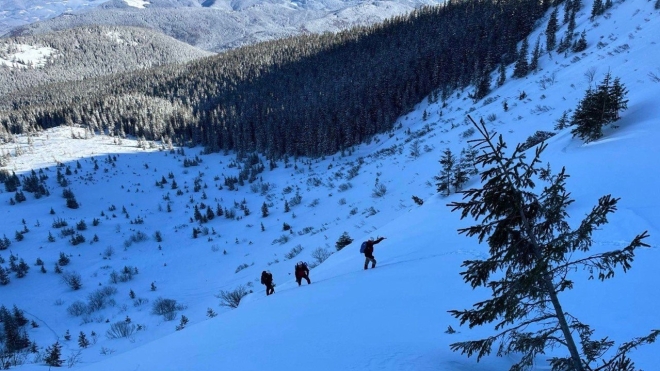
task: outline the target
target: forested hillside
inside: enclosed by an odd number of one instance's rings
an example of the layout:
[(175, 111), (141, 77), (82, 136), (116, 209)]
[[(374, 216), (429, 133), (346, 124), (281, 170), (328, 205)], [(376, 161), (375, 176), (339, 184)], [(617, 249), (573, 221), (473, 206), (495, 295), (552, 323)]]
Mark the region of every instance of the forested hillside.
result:
[[(336, 34), (308, 35), (263, 43), (230, 51), (217, 56), (177, 65), (86, 81), (64, 87), (60, 85), (46, 86), (19, 94), (3, 97), (0, 119), (4, 131), (16, 133), (68, 124), (80, 124), (93, 130), (123, 135), (128, 134), (149, 139), (172, 138), (177, 141), (204, 145), (209, 151), (234, 150), (240, 152), (257, 151), (273, 158), (289, 155), (316, 156), (335, 152), (366, 140), (371, 136), (391, 129), (395, 120), (432, 92), (434, 99), (444, 99), (456, 89), (464, 89), (474, 83), (481, 87), (473, 96), (477, 100), (490, 89), (490, 72), (495, 68), (528, 59), (528, 50), (516, 48), (551, 4), (531, 0), (498, 2), (471, 0), (448, 3), (444, 6), (426, 8), (375, 26), (358, 28)], [(568, 23), (580, 6), (578, 0), (569, 0), (565, 6)], [(151, 119), (154, 112), (159, 120)], [(515, 74), (521, 78), (526, 72)]]
[[(212, 54), (153, 31), (141, 28), (93, 26), (77, 28), (34, 36), (15, 37), (0, 39), (0, 96), (13, 92), (17, 92), (48, 83), (80, 80), (148, 68), (165, 64), (186, 62)], [(30, 59), (28, 53), (31, 50), (42, 54), (41, 65), (35, 66), (34, 58)]]

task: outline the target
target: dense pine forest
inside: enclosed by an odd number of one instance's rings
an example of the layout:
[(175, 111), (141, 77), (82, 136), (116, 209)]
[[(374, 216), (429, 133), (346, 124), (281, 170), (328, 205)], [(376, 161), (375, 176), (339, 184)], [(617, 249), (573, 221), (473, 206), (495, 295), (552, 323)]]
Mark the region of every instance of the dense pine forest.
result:
[[(308, 35), (261, 43), (183, 64), (176, 64), (106, 77), (45, 85), (0, 97), (0, 132), (8, 141), (11, 133), (21, 133), (62, 125), (80, 125), (94, 132), (122, 136), (128, 134), (147, 139), (173, 140), (179, 143), (202, 144), (210, 151), (234, 150), (240, 153), (259, 152), (271, 158), (286, 156), (317, 156), (333, 153), (369, 139), (372, 135), (390, 130), (395, 120), (424, 98), (444, 99), (456, 89), (478, 87), (471, 96), (477, 101), (490, 91), (490, 73), (499, 67), (527, 59), (527, 48), (517, 49), (518, 43), (526, 37), (546, 10), (552, 5), (550, 1), (524, 0), (468, 0), (447, 2), (444, 6), (425, 8), (378, 25), (353, 29), (336, 34)], [(580, 8), (580, 0), (568, 0), (564, 6), (567, 16)], [(517, 70), (515, 76), (522, 77), (525, 73)]]

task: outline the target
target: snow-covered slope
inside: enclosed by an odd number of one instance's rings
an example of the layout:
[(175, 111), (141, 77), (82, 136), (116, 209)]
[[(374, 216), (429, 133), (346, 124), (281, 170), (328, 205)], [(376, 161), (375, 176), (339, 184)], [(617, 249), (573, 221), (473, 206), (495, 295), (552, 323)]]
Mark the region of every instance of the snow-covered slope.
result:
[[(373, 24), (398, 15), (405, 14), (424, 5), (436, 5), (443, 2), (437, 0), (351, 1), (321, 0), (304, 1), (266, 0), (206, 1), (201, 2), (181, 0), (154, 0), (146, 2), (114, 0), (101, 5), (73, 2), (72, 6), (77, 4), (81, 11), (68, 11), (57, 17), (51, 16), (35, 19), (26, 15), (27, 11), (36, 11), (34, 6), (26, 8), (20, 3), (1, 13), (1, 17), (24, 19), (20, 26), (17, 21), (8, 22), (4, 29), (0, 27), (0, 35), (22, 36), (49, 33), (82, 26), (98, 25), (143, 27), (157, 31), (208, 51), (218, 52), (243, 45), (310, 32), (334, 32), (358, 25)], [(41, 4), (56, 14), (62, 13), (58, 1)], [(5, 24), (0, 17), (0, 24)]]
[(0, 96), (8, 93), (27, 90), (31, 87), (65, 81), (69, 82), (143, 69), (168, 64), (183, 63), (213, 54), (174, 39), (161, 33), (143, 28), (93, 26), (72, 29), (40, 35), (0, 39)]
[[(510, 80), (474, 105), (465, 92), (457, 92), (446, 104), (421, 102), (416, 110), (400, 119), (401, 127), (355, 149), (350, 155), (292, 161), (259, 174), (260, 180), (229, 192), (223, 178), (238, 175), (234, 154), (200, 155), (201, 148), (184, 148), (185, 155), (150, 149), (138, 149), (135, 141), (98, 136), (72, 140), (70, 127), (50, 131), (3, 146), (4, 153), (24, 153), (10, 159), (6, 168), (20, 173), (43, 168), (52, 195), (10, 206), (11, 193), (0, 193), (1, 233), (12, 239), (11, 248), (0, 253), (5, 260), (13, 253), (32, 266), (27, 276), (0, 287), (0, 305), (16, 305), (40, 326), (27, 331), (42, 349), (59, 340), (74, 368), (89, 370), (282, 370), (301, 367), (318, 370), (506, 370), (514, 358), (487, 357), (479, 363), (450, 351), (448, 344), (489, 334), (490, 328), (462, 328), (446, 311), (461, 309), (489, 296), (486, 289), (471, 290), (460, 278), (462, 260), (486, 257), (487, 247), (456, 233), (457, 228), (471, 224), (445, 206), (461, 195), (440, 196), (434, 189), (441, 153), (446, 147), (458, 154), (472, 137), (464, 116), (483, 117), (490, 128), (502, 134), (511, 147), (539, 130), (551, 131), (562, 112), (575, 108), (589, 86), (589, 71), (594, 71), (593, 87), (609, 71), (628, 88), (628, 107), (615, 129), (608, 129), (603, 139), (587, 144), (571, 136), (567, 128), (550, 139), (542, 157), (556, 171), (564, 165), (571, 176), (566, 183), (576, 201), (568, 210), (574, 224), (606, 193), (621, 198), (618, 210), (595, 236), (594, 252), (622, 247), (637, 234), (648, 229), (650, 248), (640, 249), (631, 270), (604, 283), (585, 280), (586, 272), (575, 272), (575, 289), (561, 294), (564, 309), (594, 327), (598, 338), (608, 336), (618, 343), (659, 328), (657, 266), (660, 259), (660, 199), (657, 195), (660, 107), (656, 103), (660, 90), (657, 37), (660, 32), (660, 14), (650, 2), (618, 1), (606, 15), (589, 22), (590, 0), (578, 18), (577, 31), (586, 30), (589, 48), (579, 55), (543, 55), (540, 71), (520, 80)], [(66, 309), (104, 287), (117, 288), (104, 307), (88, 316), (71, 317)], [(291, 274), (297, 260), (314, 261), (314, 250), (335, 253), (311, 271), (312, 284), (298, 287)], [(77, 210), (66, 209), (61, 187), (56, 184), (55, 161), (70, 167), (69, 186), (82, 206)], [(235, 209), (238, 221), (218, 217), (201, 226), (192, 221), (195, 205)], [(71, 263), (62, 269), (82, 275), (83, 289), (73, 292), (52, 270), (61, 252), (70, 255)], [(371, 235), (388, 237), (376, 247), (377, 269), (364, 271), (358, 243)], [(73, 229), (80, 220), (86, 220), (85, 243), (74, 246), (50, 224), (62, 217)], [(252, 291), (235, 310), (221, 307), (216, 294), (243, 285)], [(654, 370), (659, 360), (656, 344), (636, 349), (631, 355), (639, 369)], [(150, 312), (158, 297), (176, 300), (181, 306), (173, 321)], [(142, 328), (127, 338), (110, 339), (105, 336), (112, 324), (128, 319)], [(273, 272), (277, 292), (268, 298), (258, 280), (262, 269)], [(111, 273), (126, 266), (138, 268), (139, 272), (128, 282), (109, 283)], [(98, 335), (95, 344), (80, 350), (76, 340), (81, 331), (90, 339), (92, 331)], [(43, 360), (28, 354), (23, 370), (43, 370)], [(337, 253), (335, 243), (345, 231), (356, 241)], [(198, 156), (203, 162), (197, 167), (183, 167), (183, 161)], [(373, 197), (375, 184), (386, 185), (385, 196)], [(422, 149), (419, 157), (409, 156), (415, 138)], [(30, 230), (19, 243), (12, 237), (26, 226)], [(33, 265), (38, 257), (45, 261), (46, 274)], [(544, 358), (539, 358), (535, 370), (549, 370)], [(191, 321), (179, 331), (174, 330), (184, 315)], [(138, 231), (149, 237), (145, 242), (132, 242)], [(304, 248), (298, 256), (284, 257), (298, 246)], [(200, 227), (202, 233), (194, 240), (192, 227)], [(423, 206), (412, 202), (412, 195), (424, 199)], [(350, 179), (348, 174), (360, 164), (358, 175)], [(270, 214), (263, 218), (261, 208), (265, 202)], [(302, 197), (299, 205), (292, 202), (297, 192)], [(556, 348), (548, 356), (565, 353)], [(162, 236), (162, 243), (155, 240), (157, 230)], [(285, 201), (291, 204), (291, 211), (285, 212)], [(47, 242), (49, 231), (57, 241)], [(195, 193), (195, 178), (202, 187)], [(445, 333), (449, 325), (458, 333)], [(170, 184), (175, 180), (181, 195)], [(63, 339), (68, 329), (72, 340)], [(162, 188), (155, 183), (167, 179)], [(247, 205), (249, 216), (239, 205)]]

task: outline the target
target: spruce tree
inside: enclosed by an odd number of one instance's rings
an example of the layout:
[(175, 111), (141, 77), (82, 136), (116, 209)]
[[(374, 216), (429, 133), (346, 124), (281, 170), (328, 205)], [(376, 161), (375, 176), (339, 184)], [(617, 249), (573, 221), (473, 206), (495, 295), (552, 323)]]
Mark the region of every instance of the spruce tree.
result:
[(584, 30), (581, 34), (580, 38), (574, 42), (572, 47), (572, 51), (577, 53), (583, 51), (587, 49), (586, 33)]
[(605, 77), (602, 83), (593, 90), (591, 89), (587, 90), (585, 97), (580, 101), (575, 111), (571, 120), (571, 124), (575, 126), (571, 133), (575, 136), (579, 137), (587, 142), (597, 140), (603, 136), (602, 129), (603, 127), (616, 121), (620, 118), (619, 112), (626, 109), (628, 100), (626, 98), (627, 90), (620, 81), (619, 78), (615, 78), (613, 83), (609, 71)]
[(505, 83), (506, 79), (506, 68), (504, 64), (505, 63), (500, 63), (498, 69), (498, 73), (497, 86), (499, 87), (503, 85)]
[(6, 285), (10, 283), (10, 279), (9, 274), (7, 270), (1, 266), (0, 267), (0, 285)]
[(451, 191), (452, 180), (453, 171), (456, 164), (456, 159), (449, 148), (448, 148), (443, 151), (443, 155), (439, 161), (441, 165), (441, 171), (439, 175), (434, 177), (436, 181), (437, 191), (446, 194), (444, 195), (449, 195)]
[(541, 56), (541, 55), (540, 35), (536, 42), (535, 46), (532, 53), (532, 57), (530, 61), (529, 67), (529, 71), (534, 72), (538, 70), (539, 64), (539, 60)]
[[(503, 151), (507, 148), (502, 138), (488, 132), (483, 121), (477, 124), (470, 118), (483, 138), (472, 142), (482, 152), (477, 161), (487, 168), (481, 173), (482, 187), (463, 191), (463, 201), (449, 203), (453, 211), (460, 211), (461, 218), (472, 217), (479, 224), (459, 229), (459, 233), (488, 242), (489, 256), (483, 260), (468, 260), (463, 263), (462, 279), (473, 287), (489, 287), (493, 297), (476, 303), (471, 309), (449, 311), (452, 315), (471, 327), (494, 323), (497, 333), (484, 339), (463, 341), (451, 344), (451, 349), (479, 359), (496, 348), (498, 357), (517, 352), (523, 357), (509, 369), (519, 371), (531, 367), (536, 356), (553, 347), (564, 347), (569, 354), (549, 360), (553, 371), (620, 371), (633, 371), (632, 361), (628, 357), (629, 351), (641, 345), (654, 342), (660, 330), (653, 330), (650, 334), (621, 344), (610, 359), (604, 359), (604, 354), (615, 345), (607, 338), (593, 340), (591, 327), (572, 316), (564, 309), (558, 295), (574, 286), (568, 276), (571, 272), (585, 270), (601, 281), (612, 278), (617, 269), (628, 271), (637, 247), (648, 246), (643, 240), (649, 236), (646, 232), (639, 234), (623, 249), (588, 255), (593, 242), (592, 233), (607, 222), (607, 216), (616, 210), (618, 199), (608, 195), (601, 197), (598, 203), (574, 229), (567, 223), (567, 207), (574, 202), (565, 187), (567, 176), (564, 169), (553, 175), (549, 167), (540, 167), (540, 155), (546, 147), (544, 143), (537, 147), (533, 158), (528, 161), (519, 144), (510, 156)], [(540, 192), (535, 190), (538, 180), (546, 184)]]
[(63, 361), (61, 358), (61, 346), (58, 341), (51, 346), (46, 349), (46, 356), (44, 360), (46, 364), (52, 367), (62, 367)]
[(594, 0), (592, 7), (591, 14), (591, 20), (593, 20), (599, 15), (603, 14), (605, 10), (605, 8), (604, 4), (602, 0)]
[(513, 77), (517, 78), (521, 78), (526, 76), (529, 72), (529, 65), (527, 57), (529, 46), (527, 38), (522, 41), (521, 45), (516, 62), (514, 66), (514, 70)]
[(465, 166), (462, 162), (462, 158), (454, 167), (453, 169), (451, 185), (454, 189), (454, 192), (459, 192), (462, 188), (463, 184), (465, 184), (469, 179), (469, 174)]
[(262, 217), (266, 218), (269, 214), (269, 210), (267, 204), (264, 202), (262, 205), (261, 209), (262, 213)]
[(346, 246), (352, 243), (354, 241), (353, 240), (348, 233), (349, 232), (343, 232), (343, 233), (340, 237), (336, 242), (336, 247), (337, 251), (341, 250)]
[(78, 339), (78, 344), (80, 348), (87, 348), (90, 344), (90, 343), (83, 331), (80, 331)]
[(546, 39), (546, 50), (549, 52), (553, 50), (556, 46), (556, 33), (558, 29), (558, 7), (555, 7), (551, 14), (545, 31)]

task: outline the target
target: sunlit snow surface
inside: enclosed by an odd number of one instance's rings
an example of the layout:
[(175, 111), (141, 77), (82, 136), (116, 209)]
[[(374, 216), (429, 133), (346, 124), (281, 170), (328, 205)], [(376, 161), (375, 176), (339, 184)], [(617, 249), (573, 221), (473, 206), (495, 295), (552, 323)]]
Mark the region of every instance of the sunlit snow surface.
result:
[[(617, 2), (607, 16), (588, 21), (591, 0), (586, 2), (577, 21), (577, 30), (586, 30), (589, 49), (578, 55), (542, 55), (539, 71), (519, 80), (511, 79), (475, 105), (464, 92), (454, 93), (445, 106), (423, 100), (415, 110), (400, 119), (401, 128), (379, 136), (342, 158), (341, 153), (319, 159), (292, 159), (271, 171), (267, 166), (257, 182), (229, 191), (223, 179), (238, 175), (234, 153), (202, 155), (202, 148), (184, 148), (185, 156), (156, 148), (139, 149), (135, 140), (96, 135), (86, 138), (82, 128), (61, 128), (0, 146), (0, 155), (10, 156), (6, 168), (19, 174), (44, 168), (51, 196), (10, 205), (14, 193), (0, 193), (1, 232), (13, 241), (10, 249), (0, 253), (7, 262), (10, 253), (20, 255), (32, 268), (27, 276), (0, 287), (0, 305), (16, 305), (40, 326), (26, 330), (42, 349), (60, 340), (65, 358), (78, 354), (78, 333), (97, 334), (96, 344), (81, 350), (73, 369), (96, 370), (289, 370), (301, 367), (312, 370), (407, 370), (500, 371), (508, 369), (517, 356), (484, 358), (479, 362), (452, 352), (448, 344), (493, 334), (490, 327), (462, 328), (446, 311), (466, 308), (489, 297), (488, 289), (472, 289), (460, 279), (462, 261), (487, 257), (487, 245), (457, 234), (457, 229), (471, 224), (445, 206), (461, 195), (438, 196), (433, 177), (439, 173), (441, 152), (448, 147), (457, 154), (468, 145), (466, 114), (486, 120), (489, 129), (502, 134), (510, 149), (538, 130), (551, 131), (563, 111), (575, 109), (588, 87), (599, 83), (608, 71), (628, 88), (628, 107), (615, 129), (607, 129), (602, 139), (586, 145), (565, 129), (550, 139), (542, 158), (555, 172), (566, 166), (568, 190), (576, 201), (569, 207), (570, 223), (575, 226), (603, 194), (621, 198), (617, 210), (594, 236), (593, 252), (622, 248), (636, 235), (648, 229), (650, 248), (639, 248), (631, 270), (605, 282), (587, 280), (588, 272), (571, 272), (576, 287), (560, 295), (565, 310), (595, 328), (594, 338), (608, 337), (617, 344), (660, 327), (657, 266), (660, 262), (660, 164), (660, 127), (658, 41), (660, 18), (650, 2)], [(66, 308), (102, 287), (116, 287), (118, 291), (106, 308), (87, 316), (71, 317)], [(312, 284), (298, 287), (292, 276), (293, 266), (299, 259), (314, 263), (313, 252), (319, 248), (335, 253), (311, 271)], [(195, 206), (203, 202), (210, 207), (235, 208), (239, 221), (218, 217), (200, 226), (192, 219)], [(53, 271), (60, 252), (71, 255), (71, 263), (63, 269), (81, 273), (84, 288), (72, 292)], [(64, 218), (73, 229), (80, 220), (86, 220), (85, 244), (74, 246), (51, 225), (56, 218)], [(78, 210), (66, 209), (61, 187), (56, 182), (56, 162), (70, 167), (69, 186), (81, 206)], [(387, 236), (376, 248), (377, 269), (364, 271), (358, 243), (369, 237)], [(637, 368), (654, 371), (660, 361), (657, 343), (631, 352)], [(217, 293), (240, 286), (253, 290), (236, 309), (221, 308)], [(128, 319), (144, 328), (125, 339), (110, 339), (105, 336), (111, 324)], [(181, 307), (173, 321), (151, 313), (153, 304), (159, 297), (177, 300)], [(109, 283), (110, 273), (126, 266), (138, 267), (139, 273), (129, 282)], [(262, 270), (271, 270), (277, 283), (275, 295), (267, 297), (258, 280)], [(555, 349), (538, 358), (534, 370), (548, 370), (547, 357), (566, 355), (564, 349)], [(43, 370), (46, 366), (30, 355), (18, 370)], [(420, 157), (409, 156), (413, 135), (422, 132)], [(335, 243), (345, 231), (356, 241), (336, 253)], [(284, 204), (299, 192), (302, 202), (284, 213)], [(360, 159), (364, 160), (356, 177), (347, 180), (346, 174)], [(197, 167), (183, 167), (183, 161), (198, 156), (204, 161)], [(383, 197), (372, 196), (377, 181), (388, 189)], [(129, 243), (138, 230), (149, 236), (146, 242)], [(192, 227), (208, 228), (208, 234), (192, 239)], [(304, 250), (289, 260), (284, 256), (299, 244)], [(175, 330), (183, 314), (191, 321), (181, 331)], [(45, 275), (33, 264), (38, 257), (45, 261)], [(15, 232), (28, 228), (24, 241), (15, 241)], [(130, 290), (147, 303), (140, 304), (128, 296)], [(264, 218), (260, 208), (266, 202), (270, 214)], [(244, 203), (251, 210), (248, 216), (237, 205)], [(412, 202), (412, 195), (425, 200), (421, 206)], [(201, 179), (202, 189), (194, 191), (195, 179)], [(466, 187), (476, 186), (479, 179), (475, 176)], [(162, 233), (162, 243), (155, 240), (155, 231)], [(528, 40), (536, 40), (544, 24)], [(175, 179), (182, 194), (170, 186)], [(586, 72), (595, 69), (591, 84)], [(282, 230), (284, 222), (292, 227), (291, 232)], [(57, 242), (47, 242), (49, 231)], [(73, 339), (62, 339), (68, 329)], [(457, 333), (445, 333), (450, 325)], [(100, 242), (89, 243), (96, 234)], [(207, 316), (209, 307), (217, 316)]]

